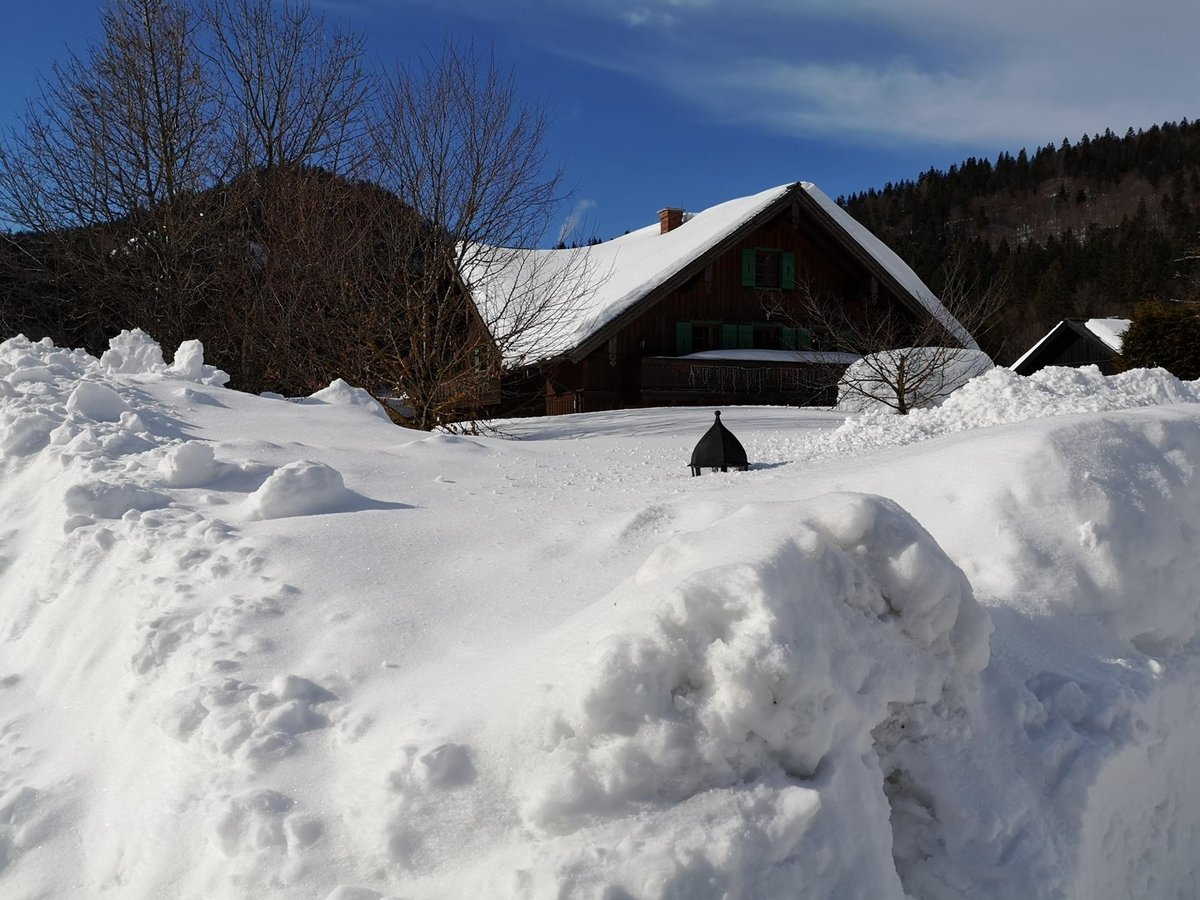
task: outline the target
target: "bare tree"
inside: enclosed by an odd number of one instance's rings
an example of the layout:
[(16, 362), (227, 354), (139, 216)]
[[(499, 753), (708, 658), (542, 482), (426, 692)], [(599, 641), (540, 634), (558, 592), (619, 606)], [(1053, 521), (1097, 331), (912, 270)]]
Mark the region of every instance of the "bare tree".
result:
[[(210, 30), (205, 54), (216, 76), (226, 112), (221, 138), (229, 180), (226, 209), (237, 214), (224, 271), (225, 292), (236, 301), (218, 311), (213, 338), (219, 359), (231, 368), (241, 386), (296, 392), (312, 386), (312, 378), (331, 380), (337, 357), (321, 358), (316, 348), (330, 349), (325, 311), (334, 304), (320, 292), (336, 281), (346, 250), (355, 245), (358, 223), (339, 215), (349, 180), (360, 175), (367, 147), (365, 125), (373, 82), (363, 65), (363, 37), (355, 32), (334, 30), (302, 0), (208, 0), (203, 13)], [(342, 242), (328, 239), (332, 229), (342, 230)]]
[(371, 80), (363, 65), (364, 43), (361, 35), (350, 31), (335, 31), (302, 0), (207, 0), (204, 14), (212, 36), (208, 53), (226, 101), (228, 130), (223, 136), (233, 170), (241, 174), (305, 165), (340, 174), (352, 174), (361, 160), (367, 103), (370, 97)]
[(38, 240), (19, 244), (19, 252), (32, 264), (58, 276), (76, 314), (127, 316), (134, 303), (145, 326), (172, 336), (181, 336), (207, 284), (207, 274), (194, 261), (204, 250), (203, 234), (213, 222), (199, 223), (194, 203), (199, 193), (212, 185), (217, 163), (216, 125), (221, 105), (194, 39), (199, 24), (187, 5), (169, 0), (114, 0), (102, 14), (103, 39), (85, 53), (54, 66), (16, 128), (0, 140), (0, 215), (21, 229), (38, 234)]
[(83, 319), (55, 335), (95, 346), (121, 327), (141, 326), (165, 343), (201, 336), (218, 363), (229, 368), (242, 387), (298, 387), (291, 375), (313, 371), (311, 359), (295, 360), (288, 354), (306, 342), (289, 338), (308, 327), (313, 295), (338, 263), (314, 253), (312, 233), (334, 226), (336, 187), (328, 180), (301, 178), (300, 169), (316, 166), (345, 177), (361, 162), (369, 81), (361, 65), (362, 39), (347, 33), (331, 34), (305, 4), (261, 0), (213, 0), (203, 20), (185, 0), (113, 0), (102, 15), (103, 37), (85, 53), (53, 68), (21, 124), (0, 142), (0, 214), (24, 233), (7, 236), (6, 269), (45, 296), (48, 280), (60, 304), (57, 317)]
[(91, 315), (86, 343), (94, 347), (119, 328), (138, 325), (165, 343), (195, 336), (241, 388), (305, 392), (342, 375), (381, 394), (404, 395), (420, 428), (481, 415), (497, 394), (500, 369), (553, 340), (588, 287), (586, 250), (548, 259), (529, 250), (544, 236), (564, 199), (561, 172), (546, 163), (544, 111), (518, 101), (512, 77), (488, 56), (453, 43), (380, 81), (363, 68), (361, 36), (331, 32), (303, 1), (207, 0), (200, 20), (187, 0), (113, 0), (105, 13), (103, 41), (54, 70), (22, 124), (0, 143), (0, 214), (23, 229), (0, 259), (0, 281), (25, 279), (22, 265), (48, 273), (72, 313)]
[(545, 233), (566, 199), (561, 170), (548, 166), (544, 142), (548, 121), (543, 109), (519, 102), (511, 74), (499, 68), (491, 57), (453, 42), (388, 77), (373, 134), (379, 181), (410, 214), (390, 216), (386, 245), (390, 256), (374, 287), (379, 330), (362, 340), (371, 345), (395, 390), (405, 397), (418, 427), (428, 427), (451, 418), (478, 416), (495, 393), (500, 368), (555, 337), (590, 287), (586, 250), (552, 264), (530, 250)]
[[(881, 404), (902, 415), (945, 398), (963, 382), (991, 368), (991, 361), (979, 349), (975, 339), (993, 327), (1009, 295), (1006, 281), (994, 281), (984, 285), (968, 283), (962, 259), (953, 258), (946, 263), (945, 288), (940, 299), (931, 294), (923, 298), (925, 311), (919, 315), (896, 303), (873, 298), (843, 298), (813, 287), (814, 281), (798, 275), (800, 317), (792, 321), (815, 334), (824, 354), (843, 354), (858, 361), (837, 368), (839, 401), (849, 406)], [(781, 313), (774, 298), (767, 298), (764, 303), (773, 314)]]

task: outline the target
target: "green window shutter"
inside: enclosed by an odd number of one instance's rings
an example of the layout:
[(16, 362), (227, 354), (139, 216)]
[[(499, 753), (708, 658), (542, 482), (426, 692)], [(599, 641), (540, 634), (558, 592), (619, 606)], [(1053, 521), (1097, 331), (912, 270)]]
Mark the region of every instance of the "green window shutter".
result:
[(753, 349), (754, 344), (753, 339), (754, 334), (752, 325), (740, 325), (736, 327), (738, 339), (737, 344), (738, 349)]
[(734, 324), (721, 324), (721, 349), (735, 349), (738, 345), (738, 326)]
[(744, 287), (756, 287), (756, 251), (753, 249), (746, 249), (742, 251), (741, 266), (741, 282)]
[(790, 252), (782, 252), (781, 257), (780, 283), (781, 289), (795, 289), (795, 254)]
[(689, 322), (676, 322), (676, 355), (680, 356), (689, 355), (692, 351), (692, 324)]
[(801, 328), (783, 328), (782, 334), (781, 344), (783, 348), (789, 350), (802, 351), (811, 350), (813, 346), (813, 342), (812, 335), (807, 331)]

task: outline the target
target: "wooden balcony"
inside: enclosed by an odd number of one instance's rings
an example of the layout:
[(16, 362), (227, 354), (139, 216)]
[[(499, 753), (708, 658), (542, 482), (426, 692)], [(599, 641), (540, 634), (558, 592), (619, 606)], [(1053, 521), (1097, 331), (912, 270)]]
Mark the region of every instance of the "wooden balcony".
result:
[(832, 406), (836, 401), (836, 384), (847, 363), (843, 361), (795, 361), (740, 359), (702, 359), (691, 357), (647, 357), (641, 361), (641, 390), (643, 402), (653, 404), (706, 404), (716, 402)]
[(473, 372), (450, 380), (437, 386), (434, 393), (435, 402), (452, 407), (467, 410), (485, 408), (499, 404), (501, 400), (501, 387), (499, 375), (494, 373), (477, 373)]

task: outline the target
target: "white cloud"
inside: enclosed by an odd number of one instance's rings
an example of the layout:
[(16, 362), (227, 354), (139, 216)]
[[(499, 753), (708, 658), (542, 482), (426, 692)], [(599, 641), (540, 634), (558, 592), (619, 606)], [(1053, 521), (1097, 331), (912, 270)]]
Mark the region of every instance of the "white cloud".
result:
[[(1193, 0), (996, 0), (984, 4), (969, 0), (672, 0), (580, 0), (555, 7), (555, 15), (568, 17), (575, 27), (551, 30), (531, 27), (544, 20), (544, 7), (529, 0), (505, 4), (505, 17), (549, 50), (670, 92), (713, 117), (771, 131), (808, 136), (844, 137), (865, 142), (923, 142), (1009, 146), (1016, 142), (1035, 144), (1112, 128), (1138, 127), (1200, 114), (1200, 68), (1195, 62), (1200, 6)], [(476, 0), (442, 0), (484, 14)]]
[(676, 20), (674, 16), (668, 13), (647, 9), (642, 6), (632, 10), (626, 11), (620, 15), (630, 27), (655, 26), (667, 27), (674, 24)]
[[(1200, 92), (1200, 68), (1195, 63), (1195, 34), (1200, 33), (1200, 4), (1160, 0), (1139, 4), (1101, 0), (1015, 0), (987, 5), (951, 0), (808, 0), (802, 3), (779, 0), (722, 0), (694, 17), (693, 47), (667, 48), (627, 70), (669, 89), (718, 117), (787, 133), (858, 136), (860, 140), (914, 140), (951, 143), (1038, 143), (1110, 128), (1118, 129), (1195, 116)], [(738, 25), (755, 16), (773, 24), (773, 35), (761, 27), (756, 46), (732, 40)]]

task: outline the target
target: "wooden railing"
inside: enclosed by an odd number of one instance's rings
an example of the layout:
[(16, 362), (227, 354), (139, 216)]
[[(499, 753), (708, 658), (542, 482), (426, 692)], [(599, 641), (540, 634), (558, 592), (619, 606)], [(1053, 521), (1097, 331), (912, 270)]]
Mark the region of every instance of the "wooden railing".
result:
[(844, 366), (743, 362), (694, 360), (683, 358), (648, 357), (642, 360), (641, 375), (641, 391), (672, 391), (745, 395), (793, 395), (799, 399), (826, 392), (837, 380)]
[(437, 386), (434, 392), (434, 398), (436, 402), (465, 409), (480, 408), (499, 404), (501, 400), (501, 388), (499, 376), (493, 374), (483, 375), (476, 373), (471, 373), (451, 380)]

